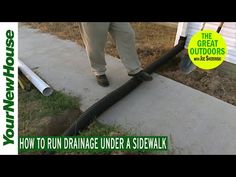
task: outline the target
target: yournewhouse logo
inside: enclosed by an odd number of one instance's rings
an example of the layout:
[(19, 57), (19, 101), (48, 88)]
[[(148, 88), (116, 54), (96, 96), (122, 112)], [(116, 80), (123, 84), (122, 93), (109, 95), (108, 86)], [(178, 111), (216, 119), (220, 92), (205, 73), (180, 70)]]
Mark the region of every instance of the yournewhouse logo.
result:
[(18, 23), (0, 23), (0, 62), (1, 70), (0, 68), (1, 73), (0, 84), (1, 85), (0, 90), (0, 98), (1, 102), (0, 103), (0, 154), (18, 154), (18, 116), (17, 118), (18, 110), (18, 91), (17, 87), (18, 81), (17, 82), (18, 76), (18, 68), (17, 64), (18, 58), (17, 54), (18, 54)]

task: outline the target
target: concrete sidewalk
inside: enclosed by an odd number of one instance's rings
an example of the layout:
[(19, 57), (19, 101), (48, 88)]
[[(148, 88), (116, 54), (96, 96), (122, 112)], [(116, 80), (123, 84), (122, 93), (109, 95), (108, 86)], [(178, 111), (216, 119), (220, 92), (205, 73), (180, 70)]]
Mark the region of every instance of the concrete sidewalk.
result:
[(121, 85), (125, 82), (130, 78), (127, 74), (126, 70), (121, 61), (114, 58), (110, 56), (106, 56), (107, 68), (107, 75), (110, 81), (110, 87), (104, 88), (97, 85), (96, 80), (94, 76), (91, 71), (87, 57), (85, 49), (73, 42), (59, 39), (56, 37), (45, 33), (41, 33), (34, 29), (30, 29), (23, 26), (19, 27), (19, 59), (20, 59), (46, 81), (50, 85), (56, 90), (60, 90), (73, 95), (81, 97), (81, 110), (84, 111), (94, 103)]
[[(150, 135), (167, 135), (169, 138), (170, 153), (179, 154), (236, 154), (236, 107), (206, 94), (169, 79), (153, 73), (154, 81), (144, 83), (131, 93), (100, 116), (99, 119), (103, 123), (119, 125), (126, 130), (131, 130), (137, 134)], [(45, 80), (56, 90), (62, 90), (67, 93), (70, 93), (81, 98), (81, 109), (85, 110), (98, 100), (127, 81), (129, 78), (124, 67), (120, 61), (107, 55), (108, 72), (107, 73), (112, 85), (107, 88), (103, 88), (97, 85), (94, 77), (91, 73), (85, 50), (74, 42), (62, 40), (54, 36), (21, 26), (19, 29), (19, 58), (32, 68)]]

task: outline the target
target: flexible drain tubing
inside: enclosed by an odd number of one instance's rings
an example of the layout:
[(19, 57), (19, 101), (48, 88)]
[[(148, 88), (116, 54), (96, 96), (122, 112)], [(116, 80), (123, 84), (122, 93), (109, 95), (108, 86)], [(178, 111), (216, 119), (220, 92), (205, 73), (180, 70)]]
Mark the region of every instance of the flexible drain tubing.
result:
[[(72, 136), (79, 135), (81, 131), (88, 127), (90, 123), (92, 123), (96, 118), (110, 107), (120, 100), (136, 88), (143, 82), (135, 78), (132, 78), (120, 87), (107, 95), (87, 109), (86, 111), (82, 113), (78, 119), (63, 133), (63, 136)], [(150, 74), (151, 74), (159, 67), (172, 59), (176, 55), (181, 51), (185, 48), (184, 47), (186, 39), (185, 37), (180, 37), (178, 44), (174, 47), (167, 53), (151, 64), (146, 68), (144, 70)]]

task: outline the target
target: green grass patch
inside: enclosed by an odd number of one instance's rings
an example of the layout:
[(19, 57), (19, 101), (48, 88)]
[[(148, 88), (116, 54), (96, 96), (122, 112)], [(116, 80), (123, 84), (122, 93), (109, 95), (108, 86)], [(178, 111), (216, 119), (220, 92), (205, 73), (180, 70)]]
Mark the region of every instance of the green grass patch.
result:
[[(79, 110), (79, 99), (75, 97), (56, 91), (50, 96), (48, 97), (43, 96), (37, 89), (33, 89), (29, 92), (23, 90), (19, 88), (19, 136), (54, 136), (61, 135), (63, 131), (71, 125), (75, 120), (79, 118), (78, 112), (74, 113), (73, 114), (74, 110)], [(89, 125), (88, 128), (81, 132), (81, 136), (127, 136), (132, 135), (130, 131), (124, 131), (120, 126), (114, 125), (113, 126), (100, 123), (97, 121), (95, 121)], [(143, 152), (134, 152), (114, 151), (100, 152), (84, 151), (82, 152), (59, 152), (56, 154), (67, 155), (65, 154), (74, 155), (94, 155), (123, 154), (138, 154)], [(28, 153), (22, 153), (25, 154), (43, 154), (40, 152), (30, 152)], [(80, 110), (79, 114), (81, 114)]]
[(112, 126), (113, 125), (108, 125), (102, 124), (97, 121), (95, 121), (87, 128), (89, 129), (87, 129), (82, 132), (81, 133), (82, 136), (119, 136), (130, 135), (131, 133), (129, 132), (121, 131), (121, 127), (119, 126), (114, 125)]
[(33, 89), (29, 92), (23, 90), (19, 88), (19, 95), (18, 99), (19, 103), (19, 109), (18, 113), (19, 119), (19, 135), (36, 135), (36, 133), (41, 131), (38, 129), (44, 128), (51, 122), (49, 121), (55, 120), (52, 118), (63, 113), (64, 111), (69, 110), (79, 110), (79, 99), (75, 97), (70, 96), (58, 91), (54, 91), (54, 92), (51, 96), (47, 97), (43, 96), (38, 90), (34, 89)]
[(38, 90), (34, 89), (29, 92), (19, 89), (19, 117), (23, 119), (26, 119), (30, 117), (34, 119), (42, 118), (43, 117), (47, 115), (48, 116), (52, 116), (60, 113), (67, 109), (79, 109), (79, 99), (75, 97), (70, 96), (58, 91), (54, 91), (52, 95), (48, 97), (43, 96)]

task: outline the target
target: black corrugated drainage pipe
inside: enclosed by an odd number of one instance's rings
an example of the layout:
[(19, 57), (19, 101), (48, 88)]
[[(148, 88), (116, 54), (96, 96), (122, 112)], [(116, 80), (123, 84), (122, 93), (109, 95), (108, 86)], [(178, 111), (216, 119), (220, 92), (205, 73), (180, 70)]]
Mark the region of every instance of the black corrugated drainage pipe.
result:
[[(132, 78), (120, 87), (110, 93), (94, 104), (90, 107), (83, 113), (80, 116), (63, 134), (63, 136), (70, 136), (79, 135), (81, 131), (88, 127), (90, 123), (96, 119), (101, 114), (110, 107), (120, 100), (137, 87), (143, 82), (135, 78)], [(154, 62), (146, 68), (144, 70), (150, 74), (152, 73), (159, 67), (170, 60), (182, 50), (184, 49), (184, 47), (186, 39), (185, 37), (181, 37), (178, 44), (167, 53), (161, 57), (161, 58)]]

